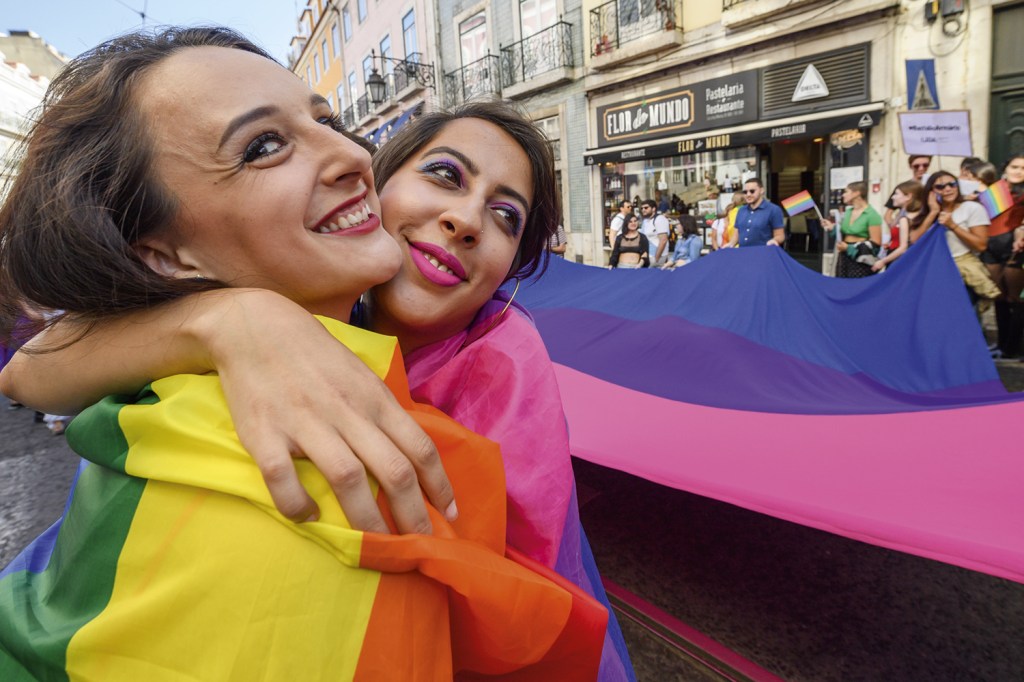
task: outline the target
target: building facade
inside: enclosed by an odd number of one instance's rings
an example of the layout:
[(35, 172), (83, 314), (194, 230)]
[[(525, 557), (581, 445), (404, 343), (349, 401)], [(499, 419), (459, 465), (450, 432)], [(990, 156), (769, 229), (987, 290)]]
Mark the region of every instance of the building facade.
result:
[(433, 3), (421, 0), (308, 0), (299, 18), (298, 32), (292, 43), (291, 69), (306, 80), (315, 91), (326, 97), (342, 118), (348, 129), (376, 143), (382, 143), (412, 117), (438, 98), (432, 47), (435, 43)]
[[(439, 59), (442, 67), (444, 104), (449, 107), (479, 98), (499, 98), (516, 102), (545, 132), (552, 144), (562, 204), (563, 223), (568, 234), (589, 234), (592, 230), (587, 177), (580, 164), (586, 145), (586, 126), (584, 14), (580, 0), (514, 0), (507, 2), (492, 0), (438, 0)], [(571, 238), (566, 257), (579, 259), (583, 256), (574, 246), (579, 240)]]
[[(485, 97), (517, 101), (548, 135), (556, 156), (570, 258), (598, 265), (608, 262), (607, 227), (618, 200), (670, 197), (701, 213), (717, 193), (719, 202), (750, 176), (760, 176), (774, 202), (807, 188), (823, 211), (838, 207), (843, 186), (857, 179), (869, 183), (869, 202), (880, 209), (892, 187), (909, 175), (899, 120), (912, 98), (920, 105), (968, 112), (972, 153), (999, 163), (1024, 146), (1024, 51), (1018, 48), (1024, 29), (1024, 4), (1020, 0), (920, 3), (913, 0), (861, 0), (853, 4), (827, 0), (539, 0), (307, 0), (293, 46), (292, 68), (337, 107), (349, 128), (380, 144), (419, 111)], [(929, 79), (909, 83), (907, 59), (929, 61)], [(788, 228), (810, 250), (806, 221), (795, 217)], [(936, 158), (931, 168), (957, 168), (960, 157)]]
[[(904, 0), (862, 0), (853, 4), (816, 0), (723, 0), (720, 4), (668, 0), (586, 0), (586, 85), (588, 142), (584, 158), (595, 230), (576, 239), (586, 262), (603, 263), (608, 249), (605, 231), (615, 203), (625, 197), (676, 196), (690, 207), (737, 188), (746, 177), (760, 176), (774, 202), (807, 188), (824, 211), (838, 207), (842, 188), (852, 180), (868, 182), (870, 203), (879, 209), (894, 185), (909, 176), (898, 119), (910, 99), (905, 60), (933, 60), (935, 74), (919, 103), (930, 98), (944, 110), (969, 110), (974, 156), (993, 157), (1023, 143), (1020, 139), (1021, 50), (1010, 47), (1023, 4), (1012, 2), (937, 3), (939, 14), (931, 18), (928, 5)], [(959, 156), (935, 158), (932, 167), (958, 170)], [(789, 227), (797, 234), (799, 219)]]
[(17, 171), (18, 161), (16, 157), (32, 123), (33, 112), (42, 102), (50, 79), (68, 59), (46, 43), (37, 35), (28, 31), (12, 31), (8, 34), (0, 34), (0, 198)]

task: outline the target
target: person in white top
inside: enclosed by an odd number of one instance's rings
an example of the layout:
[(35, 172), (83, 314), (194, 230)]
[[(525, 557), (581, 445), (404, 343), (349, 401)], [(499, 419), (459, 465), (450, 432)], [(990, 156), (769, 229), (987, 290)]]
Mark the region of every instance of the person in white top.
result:
[(614, 247), (616, 238), (623, 229), (625, 220), (633, 211), (633, 206), (631, 201), (627, 199), (621, 202), (619, 206), (619, 212), (612, 218), (609, 229), (609, 246)]
[(667, 243), (670, 229), (668, 219), (662, 214), (658, 212), (655, 201), (651, 199), (645, 199), (641, 204), (641, 214), (643, 218), (642, 222), (641, 231), (648, 239), (649, 244), (651, 265), (655, 266), (663, 264), (663, 258), (667, 258)]
[[(977, 255), (987, 248), (990, 219), (982, 204), (972, 201), (964, 201), (960, 191), (958, 180), (952, 173), (940, 170), (930, 177), (925, 187), (930, 211), (939, 211), (935, 227), (944, 230), (948, 247), (966, 285), (982, 304), (978, 308), (980, 313), (1001, 293)], [(911, 231), (911, 243), (928, 228), (922, 225), (923, 229)]]

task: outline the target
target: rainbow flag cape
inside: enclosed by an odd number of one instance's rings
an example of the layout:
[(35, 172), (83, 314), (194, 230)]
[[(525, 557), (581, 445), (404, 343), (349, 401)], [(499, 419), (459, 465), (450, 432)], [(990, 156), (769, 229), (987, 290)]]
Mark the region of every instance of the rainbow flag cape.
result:
[(1013, 197), (1008, 183), (1005, 179), (1001, 179), (988, 187), (978, 195), (978, 201), (983, 205), (987, 212), (990, 219), (995, 217), (1008, 210), (1013, 205)]
[[(609, 270), (553, 259), (546, 273), (516, 296), (532, 313), (553, 361), (569, 425), (570, 449), (575, 456), (667, 485), (859, 540), (1024, 582), (1024, 464), (1017, 425), (1024, 423), (1024, 395), (1007, 393), (999, 380), (962, 281), (940, 231), (932, 230), (883, 274), (863, 279), (829, 279), (797, 263), (783, 249), (726, 249), (677, 270)], [(644, 428), (624, 430), (605, 417), (612, 405), (643, 416)]]
[(802, 191), (788, 198), (782, 200), (782, 206), (790, 216), (809, 210), (815, 209), (816, 205), (812, 198), (807, 190)]
[(505, 553), (505, 499), (501, 458), (496, 445), (468, 431), (433, 408), (411, 403), (396, 341), (325, 319), (328, 329), (366, 361), (437, 443), (463, 512), (454, 526), (433, 513), (434, 535), (378, 535), (351, 530), (326, 481), (306, 460), (296, 461), (302, 481), (321, 507), (320, 521), (294, 524), (276, 512), (257, 468), (236, 438), (216, 375), (181, 375), (157, 381), (136, 396), (106, 399), (82, 414), (67, 431), (70, 444), (89, 461), (80, 468), (64, 517), (0, 573), (0, 679), (159, 680), (427, 680), (474, 679), (530, 680), (595, 679), (608, 613), (576, 587), (529, 559)]

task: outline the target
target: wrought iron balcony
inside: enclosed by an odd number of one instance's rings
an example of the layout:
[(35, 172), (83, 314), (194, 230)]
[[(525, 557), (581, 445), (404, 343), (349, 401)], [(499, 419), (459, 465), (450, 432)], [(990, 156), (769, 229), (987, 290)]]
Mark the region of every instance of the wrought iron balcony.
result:
[(350, 106), (341, 113), (342, 122), (346, 130), (353, 130), (356, 126), (356, 119), (354, 106)]
[(480, 96), (491, 95), (501, 95), (501, 84), (500, 61), (498, 56), (489, 54), (455, 71), (445, 74), (445, 107), (452, 107)]
[(553, 70), (565, 67), (573, 68), (572, 37), (572, 25), (562, 20), (553, 25), (506, 47), (501, 47), (501, 61), (502, 83), (504, 87), (511, 87)]
[(411, 88), (421, 89), (426, 88), (435, 89), (435, 77), (433, 65), (421, 63), (422, 53), (412, 53), (404, 60), (383, 56), (374, 59), (379, 59), (381, 63), (381, 70), (386, 72), (383, 77), (377, 72), (375, 66), (367, 84), (368, 90), (372, 104), (377, 105), (394, 100)]
[(591, 52), (592, 56), (600, 56), (618, 48), (624, 44), (659, 32), (675, 30), (678, 23), (675, 14), (674, 0), (610, 0), (590, 11), (590, 32), (592, 41)]
[(356, 115), (356, 119), (357, 123), (370, 114), (372, 110), (372, 105), (367, 94), (365, 93), (358, 97), (355, 103)]

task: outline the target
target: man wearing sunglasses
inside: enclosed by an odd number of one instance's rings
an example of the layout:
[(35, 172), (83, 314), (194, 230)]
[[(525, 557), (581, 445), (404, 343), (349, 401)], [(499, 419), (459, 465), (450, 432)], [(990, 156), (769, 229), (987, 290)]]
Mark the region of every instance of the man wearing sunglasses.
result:
[[(911, 180), (918, 182), (924, 185), (928, 178), (928, 172), (933, 157), (926, 155), (910, 155), (908, 158), (908, 165), (912, 172), (912, 176)], [(883, 223), (893, 228), (898, 218), (898, 210), (893, 203), (891, 194), (885, 205), (886, 210), (883, 216)], [(885, 234), (882, 239), (886, 242)]]
[(745, 181), (743, 187), (744, 204), (740, 208), (735, 219), (735, 227), (730, 242), (730, 246), (754, 246), (769, 245), (782, 246), (785, 240), (784, 220), (781, 208), (765, 199), (763, 185), (759, 178), (753, 177)]

